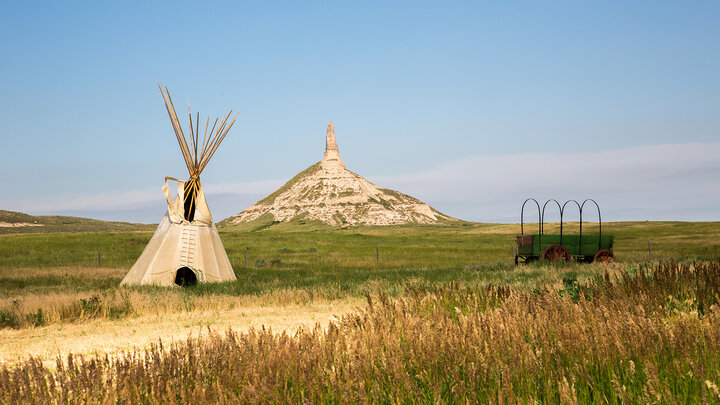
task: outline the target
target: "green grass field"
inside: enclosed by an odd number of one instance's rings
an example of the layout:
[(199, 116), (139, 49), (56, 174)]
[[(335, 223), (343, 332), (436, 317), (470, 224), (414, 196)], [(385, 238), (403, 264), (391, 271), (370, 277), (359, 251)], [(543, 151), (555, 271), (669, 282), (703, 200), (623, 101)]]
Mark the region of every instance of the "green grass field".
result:
[[(192, 290), (196, 293), (257, 294), (280, 288), (323, 289), (340, 294), (360, 294), (379, 285), (391, 289), (407, 280), (434, 282), (471, 281), (518, 284), (533, 287), (537, 284), (559, 281), (548, 277), (541, 263), (519, 271), (513, 266), (512, 247), (520, 226), (516, 225), (462, 223), (456, 226), (409, 226), (336, 229), (314, 225), (280, 225), (256, 230), (224, 226), (219, 232), (239, 282), (204, 286)], [(64, 267), (98, 267), (98, 251), (102, 268), (129, 269), (141, 253), (153, 233), (146, 231), (123, 232), (74, 232), (0, 235), (0, 295), (7, 297), (30, 292), (106, 290), (116, 288), (121, 278), (116, 277), (87, 281), (68, 272), (67, 277), (44, 277), (38, 269)], [(648, 260), (648, 239), (651, 244), (651, 259), (708, 260), (720, 257), (720, 223), (644, 222), (605, 223), (604, 232), (615, 236), (615, 252), (620, 262), (635, 263)], [(17, 269), (34, 269), (38, 277), (10, 278), (1, 276), (21, 271)], [(569, 265), (581, 273), (594, 267)], [(528, 224), (525, 232), (536, 226)], [(554, 231), (550, 224), (545, 232)]]
[[(292, 337), (263, 330), (177, 343), (171, 350), (156, 346), (146, 353), (139, 349), (115, 360), (58, 359), (55, 371), (36, 359), (0, 367), (0, 398), (11, 402), (62, 397), (89, 403), (113, 401), (168, 402), (181, 397), (195, 401), (301, 401), (342, 402), (341, 398), (374, 398), (383, 402), (407, 402), (419, 397), (428, 402), (453, 402), (462, 397), (482, 402), (520, 399), (526, 402), (664, 402), (705, 403), (720, 400), (720, 359), (715, 348), (720, 347), (720, 313), (717, 290), (720, 285), (720, 222), (628, 222), (603, 224), (603, 233), (614, 235), (617, 264), (534, 263), (515, 267), (511, 249), (520, 225), (460, 223), (454, 225), (377, 227), (335, 229), (315, 223), (259, 224), (220, 227), (220, 234), (238, 280), (185, 288), (119, 287), (120, 281), (150, 240), (153, 227), (128, 225), (122, 231), (102, 223), (74, 223), (70, 231), (0, 234), (0, 330), (8, 336), (5, 351), (19, 350), (9, 342), (36, 328), (61, 340), (63, 325), (78, 325), (78, 334), (63, 339), (86, 339), (92, 327), (133, 334), (139, 322), (151, 322), (157, 315), (182, 321), (192, 314), (201, 318), (228, 312), (243, 317), (245, 304), (307, 312), (314, 303), (366, 299), (370, 305), (359, 313), (329, 323), (326, 330), (301, 329)], [(215, 383), (199, 386), (184, 378), (185, 373)], [(168, 368), (187, 371), (176, 375), (162, 372)], [(545, 233), (557, 232), (557, 225), (549, 224)], [(134, 359), (150, 356), (148, 362), (134, 363)], [(268, 358), (268, 346), (280, 350)], [(536, 224), (527, 224), (526, 233), (531, 233)], [(94, 373), (88, 381), (77, 378)], [(83, 386), (81, 391), (62, 388)], [(566, 234), (577, 224), (567, 224)], [(129, 383), (138, 390), (125, 391)]]

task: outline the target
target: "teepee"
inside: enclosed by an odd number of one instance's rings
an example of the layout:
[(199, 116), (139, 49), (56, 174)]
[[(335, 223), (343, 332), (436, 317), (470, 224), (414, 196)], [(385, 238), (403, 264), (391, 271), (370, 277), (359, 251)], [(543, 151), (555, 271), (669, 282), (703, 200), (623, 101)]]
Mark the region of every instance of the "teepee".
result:
[[(193, 124), (192, 115), (188, 110), (190, 133), (190, 145), (184, 135), (173, 104), (167, 89), (160, 85), (165, 104), (190, 176), (186, 182), (169, 177), (165, 177), (165, 183), (162, 189), (167, 201), (168, 211), (161, 221), (155, 233), (139, 258), (122, 281), (120, 285), (137, 284), (152, 284), (167, 286), (175, 284), (183, 286), (206, 282), (230, 281), (236, 278), (210, 213), (199, 177), (234, 123), (237, 115), (228, 123), (232, 111), (224, 116), (222, 120), (216, 119), (208, 137), (209, 117), (206, 123), (202, 144), (199, 140), (199, 112)], [(178, 183), (178, 193), (175, 199), (170, 198), (168, 179)]]

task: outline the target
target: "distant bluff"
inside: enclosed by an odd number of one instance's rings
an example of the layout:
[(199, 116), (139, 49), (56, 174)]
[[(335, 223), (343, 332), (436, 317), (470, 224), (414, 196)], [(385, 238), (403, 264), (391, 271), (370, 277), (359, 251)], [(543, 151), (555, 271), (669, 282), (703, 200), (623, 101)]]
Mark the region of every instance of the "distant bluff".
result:
[(340, 156), (333, 125), (331, 121), (327, 128), (325, 153), (322, 160), (302, 171), (281, 187), (252, 206), (226, 220), (230, 223), (238, 223), (254, 221), (271, 215), (274, 221), (290, 221), (295, 219), (318, 220), (333, 226), (384, 225), (394, 225), (410, 223), (431, 224), (457, 220), (441, 213), (415, 198), (396, 191), (380, 188), (364, 178), (348, 170)]

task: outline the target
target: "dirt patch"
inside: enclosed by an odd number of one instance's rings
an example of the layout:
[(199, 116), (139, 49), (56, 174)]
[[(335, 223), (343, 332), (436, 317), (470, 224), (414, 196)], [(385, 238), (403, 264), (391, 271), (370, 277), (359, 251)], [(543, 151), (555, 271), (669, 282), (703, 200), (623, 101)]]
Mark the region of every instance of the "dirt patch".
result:
[(28, 223), (24, 222), (12, 223), (4, 222), (0, 221), (0, 228), (4, 228), (25, 227), (35, 227), (44, 226), (44, 224), (40, 224)]
[(57, 355), (65, 356), (71, 352), (75, 354), (90, 355), (97, 353), (117, 354), (132, 348), (143, 348), (160, 339), (164, 342), (183, 340), (190, 336), (196, 336), (201, 333), (205, 334), (210, 330), (222, 333), (230, 328), (236, 331), (246, 331), (252, 328), (259, 329), (264, 327), (278, 333), (286, 332), (292, 334), (300, 328), (312, 328), (319, 324), (324, 329), (330, 321), (356, 309), (364, 303), (359, 298), (301, 305), (269, 306), (262, 305), (237, 308), (225, 311), (201, 311), (169, 313), (113, 321), (103, 320), (91, 321), (80, 324), (64, 324), (18, 330), (8, 329), (0, 330), (0, 363), (15, 363), (33, 356), (40, 359), (48, 366), (52, 366)]

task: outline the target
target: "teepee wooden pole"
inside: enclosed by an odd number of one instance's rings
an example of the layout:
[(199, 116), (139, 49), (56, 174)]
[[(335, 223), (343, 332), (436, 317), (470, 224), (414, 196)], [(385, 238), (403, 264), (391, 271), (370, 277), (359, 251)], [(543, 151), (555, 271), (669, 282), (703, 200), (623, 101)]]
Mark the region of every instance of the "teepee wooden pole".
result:
[(212, 157), (219, 146), (225, 138), (227, 134), (232, 127), (234, 123), (239, 112), (233, 117), (233, 119), (224, 131), (220, 137), (217, 143), (208, 160)]
[[(191, 111), (190, 110), (189, 99), (188, 102), (188, 116), (189, 120), (190, 138), (190, 152), (195, 149), (195, 143), (194, 128)], [(196, 167), (194, 155), (193, 157), (192, 152), (190, 158), (190, 159), (193, 164), (193, 167)]]
[(170, 115), (171, 121), (173, 125), (176, 130), (176, 134), (180, 148), (186, 163), (188, 169), (192, 174), (192, 167), (191, 162), (189, 158), (189, 152), (185, 136), (176, 113), (176, 111), (170, 95), (165, 87), (165, 93), (167, 96), (166, 102), (166, 106)]
[(206, 123), (203, 140), (200, 150), (201, 156), (206, 146), (207, 133), (209, 125), (209, 120), (210, 118), (208, 116)]
[(196, 127), (194, 145), (194, 163), (196, 168), (198, 165), (198, 158), (197, 160), (198, 154), (198, 150), (199, 130), (199, 112), (197, 112), (196, 119)]
[(223, 126), (223, 121), (220, 122), (220, 127), (216, 127), (218, 121), (216, 118), (216, 121), (207, 144), (206, 147), (201, 155), (200, 159), (199, 159), (201, 163), (200, 165), (202, 166), (202, 162), (204, 162), (206, 158), (209, 151), (210, 150), (211, 150), (217, 136), (217, 134)]
[(209, 143), (210, 146), (206, 152), (206, 155), (201, 158), (201, 162), (205, 162), (207, 159), (208, 154), (215, 146), (215, 144), (219, 135), (224, 129), (227, 123), (227, 119), (229, 118), (229, 112), (223, 119), (220, 124), (220, 126), (215, 132)]
[(196, 115), (194, 126), (189, 101), (188, 99), (188, 118), (190, 133), (190, 143), (189, 145), (179, 120), (171, 97), (167, 88), (159, 84), (160, 89), (180, 148), (191, 178), (198, 178), (215, 153), (233, 125), (239, 113), (236, 113), (232, 120), (228, 124), (228, 120), (232, 114), (232, 110), (221, 119), (216, 118), (208, 138), (209, 116), (206, 122), (205, 132), (203, 138), (202, 145), (199, 141), (199, 111)]
[[(211, 152), (207, 158), (203, 161), (200, 170), (202, 171), (206, 165), (207, 165), (214, 155), (216, 151), (222, 142), (233, 125), (239, 112), (238, 112), (219, 138), (217, 140)], [(230, 113), (228, 113), (229, 118)]]
[(163, 92), (163, 87), (159, 85), (161, 92), (163, 96), (168, 113), (179, 144), (186, 164), (189, 171), (191, 166), (188, 157), (184, 148), (183, 147), (184, 140), (184, 136), (183, 132), (176, 115), (174, 106), (171, 98), (166, 87)]

